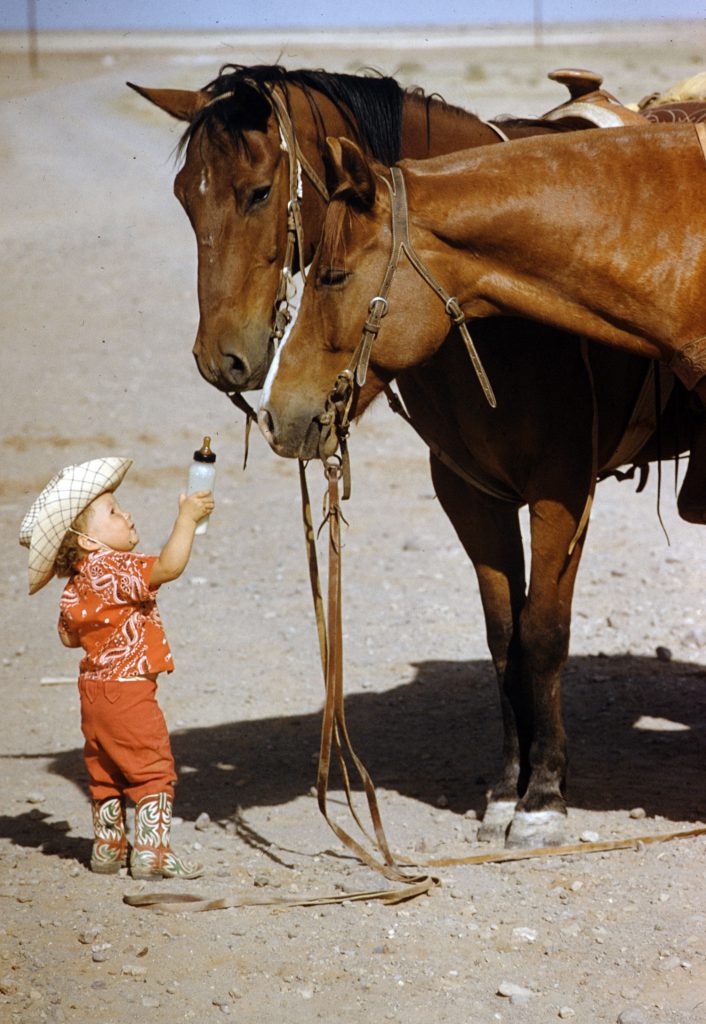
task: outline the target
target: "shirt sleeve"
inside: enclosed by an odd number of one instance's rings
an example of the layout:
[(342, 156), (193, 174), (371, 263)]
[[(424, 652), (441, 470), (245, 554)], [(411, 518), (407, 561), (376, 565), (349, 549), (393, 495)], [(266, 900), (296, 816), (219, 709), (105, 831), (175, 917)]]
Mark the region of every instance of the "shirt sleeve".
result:
[(58, 624), (58, 630), (59, 636), (65, 647), (75, 648), (80, 646), (80, 642), (78, 634), (74, 628), (64, 608), (62, 606), (60, 613)]

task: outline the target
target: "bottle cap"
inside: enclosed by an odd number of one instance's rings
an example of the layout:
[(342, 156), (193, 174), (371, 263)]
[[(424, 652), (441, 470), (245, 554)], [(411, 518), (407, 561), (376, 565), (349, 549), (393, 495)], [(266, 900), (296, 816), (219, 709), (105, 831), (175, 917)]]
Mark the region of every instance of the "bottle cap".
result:
[(216, 454), (211, 449), (210, 444), (211, 440), (210, 436), (204, 436), (202, 445), (200, 449), (194, 452), (193, 457), (194, 460), (199, 462), (214, 463), (216, 460)]

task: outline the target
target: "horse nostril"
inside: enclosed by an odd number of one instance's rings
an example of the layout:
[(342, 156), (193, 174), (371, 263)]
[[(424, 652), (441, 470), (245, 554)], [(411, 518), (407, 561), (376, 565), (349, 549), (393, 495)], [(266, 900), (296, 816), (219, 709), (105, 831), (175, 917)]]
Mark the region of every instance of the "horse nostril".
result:
[(228, 352), (224, 357), (224, 362), (230, 362), (230, 372), (234, 379), (245, 378), (248, 374), (248, 369), (244, 360), (237, 355)]
[(274, 439), (274, 433), (275, 429), (273, 419), (267, 408), (261, 408), (258, 412), (258, 424), (262, 433), (271, 444)]

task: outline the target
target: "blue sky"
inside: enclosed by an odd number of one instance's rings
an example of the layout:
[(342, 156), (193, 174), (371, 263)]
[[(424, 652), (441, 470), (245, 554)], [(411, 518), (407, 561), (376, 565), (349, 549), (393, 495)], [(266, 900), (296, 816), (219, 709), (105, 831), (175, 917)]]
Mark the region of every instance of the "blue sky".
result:
[[(444, 25), (506, 23), (530, 23), (537, 9), (546, 24), (577, 21), (618, 20), (649, 20), (673, 18), (706, 19), (706, 0), (491, 0), (443, 0), (432, 5), (428, 0), (357, 0), (353, 3), (333, 3), (329, 0), (307, 0), (299, 4), (277, 0), (120, 0), (34, 0), (39, 30), (69, 29), (196, 29), (225, 30), (253, 28), (406, 25)], [(0, 0), (0, 30), (26, 29), (29, 0)]]

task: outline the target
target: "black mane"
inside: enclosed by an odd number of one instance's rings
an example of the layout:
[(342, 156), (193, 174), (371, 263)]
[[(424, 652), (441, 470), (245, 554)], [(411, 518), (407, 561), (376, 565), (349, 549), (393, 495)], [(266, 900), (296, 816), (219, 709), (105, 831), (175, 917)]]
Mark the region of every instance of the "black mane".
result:
[[(308, 69), (288, 70), (280, 65), (256, 65), (226, 64), (203, 90), (213, 101), (224, 95), (223, 101), (207, 104), (195, 116), (179, 142), (177, 152), (182, 153), (197, 130), (203, 126), (217, 145), (219, 140), (217, 129), (223, 129), (238, 148), (247, 148), (246, 132), (255, 129), (264, 131), (271, 108), (270, 96), (276, 85), (282, 89), (288, 102), (288, 87), (293, 86), (302, 90), (308, 101), (314, 121), (319, 125), (319, 145), (324, 145), (324, 124), (316, 97), (322, 95), (334, 104), (344, 120), (351, 138), (356, 140), (377, 160), (387, 166), (397, 163), (401, 155), (402, 119), (405, 98), (413, 98), (426, 107), (427, 136), (430, 130), (430, 108), (437, 104), (461, 117), (476, 117), (461, 108), (447, 104), (437, 93), (428, 95), (419, 87), (403, 89), (394, 78), (371, 71), (357, 75)], [(532, 118), (519, 118), (503, 115), (492, 120), (501, 127), (519, 129), (540, 126), (546, 131), (568, 130), (567, 126)]]
[(243, 119), (243, 110), (237, 103), (238, 89), (253, 88), (268, 101), (273, 88), (279, 85), (286, 93), (289, 85), (301, 88), (308, 99), (314, 118), (319, 122), (323, 133), (323, 120), (316, 101), (316, 93), (322, 94), (334, 104), (342, 115), (353, 138), (359, 141), (375, 159), (389, 166), (397, 162), (400, 156), (404, 96), (412, 94), (429, 104), (433, 100), (418, 89), (406, 91), (392, 78), (374, 73), (357, 75), (304, 69), (290, 71), (279, 65), (250, 66), (229, 64), (222, 67), (218, 76), (203, 89), (214, 99), (224, 94), (233, 92), (235, 96), (206, 107), (196, 115), (180, 141), (179, 150), (183, 150), (198, 128), (216, 123), (225, 129), (237, 146), (245, 145), (243, 131), (255, 126)]

